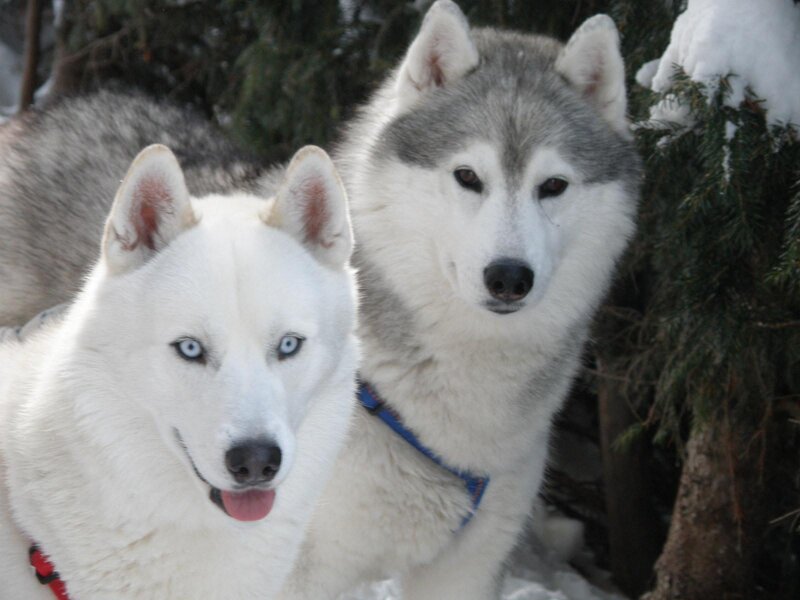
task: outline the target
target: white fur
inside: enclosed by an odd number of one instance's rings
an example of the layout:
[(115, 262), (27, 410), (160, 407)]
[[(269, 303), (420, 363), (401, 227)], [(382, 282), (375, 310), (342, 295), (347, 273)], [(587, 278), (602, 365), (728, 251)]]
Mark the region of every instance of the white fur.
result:
[[(284, 181), (276, 194), (276, 206), (267, 220), (279, 224), (305, 242), (307, 247), (324, 263), (338, 269), (349, 260), (353, 245), (352, 230), (342, 183), (329, 157), (320, 148), (308, 146), (298, 151), (288, 167)], [(309, 220), (314, 221), (313, 231), (309, 231)]]
[(556, 68), (591, 101), (614, 130), (626, 137), (632, 137), (626, 115), (627, 108), (624, 64), (619, 50), (620, 42), (618, 30), (610, 17), (601, 14), (593, 17), (584, 22), (568, 41), (557, 61)]
[[(415, 49), (427, 43), (434, 17), (462, 23), (451, 15), (452, 2), (436, 2), (397, 75), (377, 96), (341, 153), (359, 249), (388, 289), (414, 317), (407, 347), (390, 345), (364, 323), (360, 328), (364, 359), (360, 372), (389, 401), (412, 431), (452, 466), (492, 478), (481, 505), (465, 529), (458, 528), (470, 505), (462, 482), (428, 460), (364, 410), (358, 410), (351, 435), (313, 519), (300, 557), (281, 599), (286, 600), (329, 600), (361, 581), (396, 575), (401, 580), (404, 600), (491, 600), (499, 598), (504, 565), (523, 527), (543, 477), (551, 419), (565, 397), (577, 366), (592, 314), (608, 287), (615, 262), (633, 231), (634, 202), (621, 182), (592, 183), (554, 148), (539, 145), (533, 149), (521, 178), (515, 185), (504, 179), (499, 144), (468, 140), (456, 155), (428, 168), (389, 159), (371, 161), (366, 153), (397, 106), (415, 88), (403, 79), (420, 64)], [(498, 257), (524, 258), (537, 274), (534, 289), (517, 312), (500, 316), (483, 306), (488, 294), (481, 279), (485, 264)], [(453, 170), (466, 166), (474, 170), (486, 185), (482, 195), (462, 189), (453, 178)], [(558, 175), (570, 183), (563, 195), (553, 199), (532, 198), (533, 191), (547, 179)], [(448, 37), (453, 48), (464, 48), (461, 34)], [(386, 312), (387, 323), (396, 317)]]
[[(33, 540), (49, 555), (74, 599), (273, 598), (290, 569), (312, 509), (329, 475), (351, 419), (356, 358), (354, 281), (346, 261), (349, 248), (331, 245), (329, 257), (307, 233), (301, 216), (290, 229), (267, 226), (264, 200), (246, 195), (189, 199), (176, 160), (164, 146), (143, 151), (123, 183), (108, 222), (103, 254), (81, 292), (60, 321), (47, 323), (29, 340), (0, 345), (0, 592), (2, 599), (51, 599), (50, 591), (37, 582), (27, 564), (27, 548)], [(273, 510), (259, 522), (236, 522), (209, 500), (209, 485), (198, 479), (189, 460), (214, 487), (232, 490), (234, 482), (224, 463), (225, 451), (239, 440), (262, 436), (275, 439), (283, 450), (283, 462), (272, 484), (277, 494)], [(315, 198), (335, 221), (321, 223), (328, 233), (346, 244), (350, 234), (343, 192), (328, 157), (314, 148), (297, 157), (296, 172), (321, 181), (326, 194)], [(142, 233), (132, 223), (142, 202), (155, 188), (160, 199), (157, 205), (155, 246), (146, 252), (132, 241)], [(169, 344), (187, 334), (203, 342), (208, 354), (205, 365), (184, 361)], [(306, 337), (301, 352), (280, 361), (275, 350), (287, 331)], [(179, 430), (187, 449), (177, 443), (173, 430)], [(290, 171), (285, 186), (296, 184)]]
[[(173, 153), (164, 145), (154, 144), (142, 151), (134, 160), (115, 197), (115, 205), (106, 224), (103, 242), (106, 265), (112, 273), (120, 273), (138, 266), (166, 245), (185, 229), (195, 223), (195, 216), (192, 210), (183, 174)], [(141, 229), (145, 227), (145, 211), (152, 218), (158, 217), (157, 227), (151, 233), (153, 239), (141, 239)]]
[(396, 94), (397, 108), (404, 111), (409, 108), (429, 90), (461, 77), (478, 64), (479, 58), (477, 50), (469, 34), (469, 27), (465, 17), (456, 4), (450, 0), (439, 0), (430, 8), (425, 17), (419, 33), (411, 45), (401, 66), (396, 85)]

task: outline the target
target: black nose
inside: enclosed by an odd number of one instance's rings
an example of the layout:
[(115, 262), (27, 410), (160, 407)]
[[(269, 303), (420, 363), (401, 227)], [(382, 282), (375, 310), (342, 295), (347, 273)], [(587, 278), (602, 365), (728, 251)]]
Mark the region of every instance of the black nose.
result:
[(252, 485), (271, 481), (279, 470), (283, 453), (278, 446), (268, 441), (255, 440), (245, 442), (231, 448), (226, 452), (225, 459), (227, 468), (237, 483)]
[(508, 303), (519, 301), (527, 295), (533, 286), (534, 274), (530, 267), (522, 261), (504, 258), (494, 262), (484, 269), (484, 283), (491, 296), (498, 300)]

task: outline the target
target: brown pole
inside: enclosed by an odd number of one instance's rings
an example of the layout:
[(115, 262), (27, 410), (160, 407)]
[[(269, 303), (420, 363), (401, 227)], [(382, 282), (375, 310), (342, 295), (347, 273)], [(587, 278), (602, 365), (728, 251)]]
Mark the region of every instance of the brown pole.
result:
[(35, 92), (37, 85), (37, 72), (40, 50), (39, 46), (43, 4), (41, 0), (28, 0), (26, 19), (25, 44), (25, 54), (23, 76), (21, 86), (19, 112), (21, 113), (28, 109), (33, 102)]

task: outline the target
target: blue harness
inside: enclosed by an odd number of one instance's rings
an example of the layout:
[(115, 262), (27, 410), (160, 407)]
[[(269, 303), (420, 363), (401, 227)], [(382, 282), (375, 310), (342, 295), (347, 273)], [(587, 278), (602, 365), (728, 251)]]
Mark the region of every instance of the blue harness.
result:
[(460, 470), (445, 464), (441, 458), (427, 447), (423, 445), (412, 431), (405, 427), (397, 413), (387, 406), (367, 383), (360, 381), (357, 394), (358, 398), (363, 407), (372, 415), (381, 419), (387, 426), (418, 451), (440, 467), (461, 479), (472, 502), (471, 510), (463, 519), (459, 529), (463, 527), (471, 520), (478, 508), (490, 480), (489, 476), (479, 477), (467, 471)]

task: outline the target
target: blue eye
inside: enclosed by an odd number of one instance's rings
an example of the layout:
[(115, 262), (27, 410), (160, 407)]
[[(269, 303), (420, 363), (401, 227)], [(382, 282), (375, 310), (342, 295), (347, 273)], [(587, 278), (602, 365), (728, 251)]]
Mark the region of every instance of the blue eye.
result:
[(188, 361), (197, 362), (205, 362), (205, 350), (203, 346), (198, 340), (186, 337), (171, 343), (180, 357)]
[(295, 334), (287, 334), (281, 338), (277, 350), (279, 359), (282, 360), (290, 357), (298, 353), (302, 346), (304, 338)]

